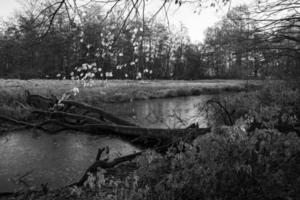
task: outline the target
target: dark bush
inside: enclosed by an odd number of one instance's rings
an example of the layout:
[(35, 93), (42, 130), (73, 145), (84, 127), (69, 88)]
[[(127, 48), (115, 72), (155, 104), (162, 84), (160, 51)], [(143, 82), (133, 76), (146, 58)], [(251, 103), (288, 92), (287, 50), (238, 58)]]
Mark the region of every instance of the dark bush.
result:
[(140, 159), (140, 167), (137, 174), (140, 178), (138, 187), (146, 190), (142, 190), (148, 199), (231, 199), (296, 199), (300, 197), (298, 190), (300, 183), (300, 139), (295, 133), (283, 134), (275, 130), (257, 130), (250, 134), (247, 133), (238, 128), (231, 127), (196, 139), (192, 144), (181, 144), (185, 150), (179, 153), (173, 153), (170, 151), (165, 157), (154, 153), (149, 153)]
[[(247, 93), (243, 92), (238, 95), (230, 95), (219, 100), (218, 101), (226, 110), (233, 122), (241, 120), (247, 124), (251, 132), (257, 128), (271, 128), (271, 129), (275, 128), (282, 132), (287, 133), (291, 131), (297, 131), (296, 126), (299, 126), (300, 110), (300, 94), (298, 89), (294, 89), (285, 84), (279, 83), (274, 83), (270, 84), (266, 84), (261, 90)], [(223, 117), (227, 115), (224, 111), (224, 109), (217, 105), (209, 105), (213, 111), (212, 118), (217, 119), (218, 123), (223, 123), (228, 126), (228, 117)]]

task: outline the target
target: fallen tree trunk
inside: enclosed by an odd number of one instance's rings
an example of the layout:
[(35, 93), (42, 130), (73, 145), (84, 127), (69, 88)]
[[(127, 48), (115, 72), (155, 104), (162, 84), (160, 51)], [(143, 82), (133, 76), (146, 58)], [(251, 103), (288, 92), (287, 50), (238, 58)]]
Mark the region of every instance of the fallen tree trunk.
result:
[[(95, 113), (107, 120), (112, 122), (116, 124), (128, 126), (138, 126), (135, 124), (119, 118), (109, 113), (104, 111), (100, 108), (91, 106), (87, 104), (68, 100), (64, 100), (60, 102), (67, 108), (74, 107), (93, 113)], [(39, 109), (43, 107), (43, 110), (48, 110), (52, 107), (57, 103), (57, 98), (51, 97), (53, 98), (49, 98), (38, 95), (30, 94), (29, 91), (26, 91), (26, 102), (30, 105), (35, 107)], [(47, 109), (44, 108), (46, 107)]]
[[(195, 137), (199, 135), (203, 135), (210, 132), (210, 128), (198, 128), (176, 129), (172, 129), (150, 128), (145, 128), (128, 126), (109, 124), (99, 124), (101, 123), (88, 124), (76, 125), (65, 122), (61, 120), (51, 119), (36, 124), (20, 121), (6, 117), (0, 115), (0, 120), (15, 124), (16, 125), (21, 125), (30, 128), (35, 128), (43, 130), (51, 133), (59, 131), (57, 130), (72, 130), (91, 133), (96, 134), (106, 134), (104, 133), (112, 134), (116, 134), (120, 136), (131, 137), (137, 138), (138, 137), (142, 137), (151, 139), (162, 140), (166, 140), (170, 141), (174, 138), (179, 138), (177, 137), (183, 138), (187, 136)], [(56, 129), (58, 127), (61, 129)]]
[(1, 119), (2, 123), (0, 123), (1, 124), (4, 122), (6, 122), (17, 125), (20, 125), (31, 128), (35, 128), (35, 124), (34, 126), (33, 124), (18, 120), (8, 117), (1, 115), (0, 116), (0, 121)]
[[(52, 107), (47, 110), (36, 110), (31, 113), (33, 115), (38, 115), (38, 121), (34, 123), (17, 120), (3, 116), (0, 116), (0, 121), (28, 128), (36, 128), (51, 133), (55, 133), (67, 130), (72, 130), (91, 133), (94, 134), (114, 134), (123, 137), (123, 138), (132, 140), (136, 143), (143, 141), (147, 149), (149, 146), (157, 146), (157, 144), (165, 146), (181, 139), (192, 139), (200, 135), (203, 135), (211, 131), (209, 128), (203, 128), (191, 127), (184, 129), (172, 129), (150, 128), (145, 128), (139, 127), (132, 123), (126, 121), (106, 112), (99, 108), (88, 105), (88, 104), (65, 100), (61, 102), (64, 106), (64, 111), (60, 110), (62, 107)], [(48, 103), (55, 98), (42, 97), (38, 95), (31, 95), (27, 94), (29, 100), (34, 101), (38, 98), (40, 102), (45, 100), (47, 105)], [(84, 112), (84, 114), (79, 114), (75, 112)], [(98, 114), (92, 116), (85, 113), (94, 114)], [(70, 107), (77, 108), (70, 110)], [(96, 116), (103, 116), (99, 118)], [(28, 118), (32, 118), (32, 116)]]
[(74, 106), (81, 109), (91, 112), (99, 114), (99, 115), (108, 120), (114, 123), (119, 125), (132, 126), (137, 126), (137, 125), (127, 121), (114, 116), (114, 115), (111, 114), (106, 112), (101, 109), (97, 107), (94, 107), (84, 103), (81, 103), (73, 101), (66, 100), (61, 102), (64, 103), (62, 104), (69, 106)]
[(85, 115), (82, 115), (70, 113), (60, 111), (56, 111), (52, 112), (40, 110), (35, 110), (31, 112), (33, 113), (32, 114), (42, 115), (47, 116), (51, 118), (60, 118), (65, 119), (67, 118), (72, 119), (77, 121), (82, 120), (84, 120), (86, 122), (93, 123), (97, 123), (102, 124), (105, 122), (102, 120), (100, 120), (96, 118)]

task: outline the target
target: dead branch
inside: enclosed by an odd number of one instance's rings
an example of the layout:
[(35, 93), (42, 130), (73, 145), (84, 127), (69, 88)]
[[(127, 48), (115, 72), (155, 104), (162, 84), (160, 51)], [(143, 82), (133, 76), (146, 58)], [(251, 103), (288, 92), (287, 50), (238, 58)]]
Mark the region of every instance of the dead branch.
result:
[[(91, 106), (87, 104), (68, 100), (65, 100), (61, 102), (64, 106), (68, 107), (76, 107), (92, 113), (95, 113), (112, 122), (116, 124), (130, 126), (138, 126), (134, 124), (129, 122), (128, 122), (102, 110), (101, 108)], [(29, 91), (26, 91), (26, 101), (28, 104), (33, 106), (37, 108), (43, 108), (43, 110), (47, 110), (52, 107), (57, 103), (57, 98), (51, 97), (53, 98), (43, 97), (44, 96), (30, 94)]]
[(37, 128), (49, 133), (55, 133), (66, 130), (72, 130), (91, 133), (94, 134), (106, 134), (104, 133), (115, 134), (120, 136), (129, 137), (146, 137), (146, 138), (168, 142), (173, 140), (173, 138), (183, 138), (188, 136), (194, 138), (200, 135), (206, 134), (206, 133), (210, 132), (210, 128), (202, 128), (174, 129), (147, 128), (120, 125), (108, 124), (102, 124), (98, 123), (90, 124), (74, 125), (64, 121), (55, 119), (51, 119), (35, 124), (30, 123), (13, 119), (8, 117), (0, 116), (0, 120), (5, 121), (12, 124), (24, 126), (28, 128)]
[(203, 135), (209, 132), (211, 128), (200, 128), (178, 129), (172, 129), (150, 128), (145, 128), (128, 126), (118, 125), (96, 124), (92, 124), (74, 125), (65, 123), (61, 121), (53, 120), (48, 120), (38, 127), (43, 127), (47, 124), (55, 125), (65, 129), (73, 130), (91, 133), (96, 134), (104, 134), (102, 133), (116, 134), (120, 136), (131, 137), (145, 137), (153, 139), (170, 140), (175, 137), (185, 137), (188, 135), (195, 137), (199, 135)]
[(215, 104), (216, 105), (221, 109), (223, 115), (224, 113), (227, 118), (231, 126), (234, 125), (234, 122), (229, 112), (226, 107), (226, 105), (224, 105), (219, 101), (216, 99), (215, 98), (208, 100), (206, 103), (206, 105), (212, 104), (211, 105)]
[(99, 161), (103, 152), (104, 150), (105, 152), (105, 148), (99, 148), (98, 151), (95, 161)]
[(99, 168), (106, 169), (112, 168), (119, 164), (123, 163), (124, 162), (130, 161), (134, 159), (138, 156), (142, 154), (142, 152), (137, 152), (139, 153), (136, 153), (121, 157), (117, 158), (112, 161), (108, 162), (103, 160), (98, 160), (93, 163), (85, 172), (81, 179), (77, 182), (70, 185), (71, 186), (82, 186), (89, 176), (90, 172), (92, 174), (96, 172)]
[(61, 3), (60, 1), (58, 6), (54, 11), (49, 17), (47, 21), (49, 20), (48, 28), (46, 30), (42, 35), (42, 36), (39, 37), (42, 38), (46, 36), (50, 30), (53, 24), (55, 18), (57, 14), (64, 4), (65, 2), (65, 0), (62, 0)]
[(84, 122), (97, 123), (103, 124), (103, 121), (96, 118), (91, 117), (86, 115), (82, 115), (70, 113), (59, 111), (52, 112), (40, 110), (35, 110), (31, 112), (33, 113), (31, 114), (35, 114), (47, 116), (51, 118), (61, 118), (65, 119), (68, 118), (73, 119), (78, 121), (79, 120), (84, 120)]
[(52, 98), (45, 97), (38, 95), (31, 94), (28, 90), (25, 90), (25, 99), (27, 104), (33, 107), (39, 108), (42, 109), (47, 110), (52, 107), (57, 103), (57, 98), (54, 96), (52, 96)]
[(112, 122), (120, 125), (133, 126), (138, 126), (134, 124), (126, 121), (115, 116), (109, 113), (108, 113), (97, 107), (94, 107), (84, 103), (80, 103), (73, 101), (66, 100), (61, 102), (64, 103), (62, 104), (69, 106), (74, 106), (78, 108), (80, 108), (84, 110), (89, 111), (93, 113), (97, 113), (98, 114), (104, 118)]
[(36, 125), (33, 125), (33, 124), (22, 121), (17, 120), (12, 118), (0, 115), (0, 121), (2, 121), (10, 123), (16, 125), (24, 126), (28, 128), (36, 128)]

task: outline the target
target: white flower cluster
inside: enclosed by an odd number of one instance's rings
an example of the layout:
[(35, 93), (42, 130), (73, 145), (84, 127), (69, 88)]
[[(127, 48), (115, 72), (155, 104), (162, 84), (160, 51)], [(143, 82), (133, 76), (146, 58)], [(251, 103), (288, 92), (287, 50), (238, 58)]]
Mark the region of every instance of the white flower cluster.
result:
[(111, 77), (109, 78), (113, 77), (113, 73), (111, 72), (106, 72), (105, 75), (107, 77)]
[(79, 88), (75, 87), (72, 89), (71, 90), (71, 91), (75, 97), (78, 93), (79, 95)]
[(138, 72), (136, 78), (137, 79), (141, 79), (142, 77), (142, 73), (140, 72)]
[(153, 72), (153, 71), (146, 68), (146, 70), (145, 68), (143, 72), (146, 73), (152, 74)]
[(70, 74), (72, 80), (77, 80), (82, 83), (83, 86), (85, 87), (89, 87), (93, 86), (94, 83), (95, 82), (91, 80), (94, 79), (97, 73), (102, 71), (102, 68), (98, 68), (96, 62), (94, 62), (90, 64), (86, 63), (84, 63), (79, 67), (75, 67), (75, 71), (72, 71)]

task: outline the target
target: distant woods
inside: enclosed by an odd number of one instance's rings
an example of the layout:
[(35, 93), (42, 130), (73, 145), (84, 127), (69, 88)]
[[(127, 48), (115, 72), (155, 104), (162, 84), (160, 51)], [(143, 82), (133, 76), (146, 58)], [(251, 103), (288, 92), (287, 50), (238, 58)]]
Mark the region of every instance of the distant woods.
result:
[[(206, 37), (203, 43), (195, 44), (191, 43), (184, 25), (174, 28), (161, 20), (163, 17), (168, 23), (168, 4), (175, 3), (182, 7), (183, 1), (162, 1), (162, 6), (156, 11), (160, 13), (160, 17), (144, 15), (148, 4), (144, 0), (130, 1), (110, 1), (109, 6), (104, 7), (94, 2), (79, 6), (68, 1), (51, 1), (39, 4), (34, 0), (28, 0), (24, 11), (13, 21), (4, 21), (0, 28), (0, 78), (53, 78), (80, 79), (86, 76), (87, 71), (93, 77), (101, 79), (184, 79), (223, 78), (296, 77), (300, 77), (300, 4), (295, 0), (290, 1), (278, 0), (257, 2), (255, 7), (240, 6), (230, 9), (227, 14), (216, 24), (206, 31)], [(211, 2), (212, 7), (217, 6)]]

